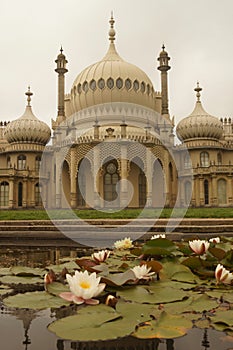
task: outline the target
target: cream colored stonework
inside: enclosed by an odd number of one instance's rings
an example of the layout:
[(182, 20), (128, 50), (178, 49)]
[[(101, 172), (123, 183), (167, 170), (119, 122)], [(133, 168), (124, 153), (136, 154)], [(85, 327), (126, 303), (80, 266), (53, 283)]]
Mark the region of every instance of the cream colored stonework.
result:
[(181, 143), (174, 145), (175, 126), (169, 115), (168, 88), (169, 58), (164, 46), (158, 57), (158, 68), (161, 73), (161, 92), (156, 92), (150, 79), (141, 69), (121, 58), (115, 47), (114, 18), (110, 19), (109, 48), (103, 59), (86, 68), (77, 75), (70, 92), (65, 95), (65, 78), (67, 61), (62, 49), (56, 60), (58, 77), (58, 111), (52, 122), (53, 134), (51, 144), (47, 145), (51, 134), (50, 128), (33, 114), (30, 103), (32, 92), (27, 91), (28, 103), (23, 116), (9, 123), (0, 122), (0, 208), (37, 208), (41, 207), (56, 208), (153, 207), (214, 206), (233, 206), (233, 130), (231, 118), (219, 119), (208, 114), (202, 105), (199, 85), (195, 88), (197, 99), (193, 112), (177, 125), (176, 131)]

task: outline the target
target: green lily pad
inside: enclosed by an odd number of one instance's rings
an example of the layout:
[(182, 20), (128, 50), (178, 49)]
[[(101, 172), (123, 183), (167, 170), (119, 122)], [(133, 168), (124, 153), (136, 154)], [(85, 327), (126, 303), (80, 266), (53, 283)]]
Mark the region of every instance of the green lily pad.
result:
[(102, 282), (106, 283), (107, 285), (114, 286), (121, 286), (125, 284), (130, 281), (132, 281), (136, 279), (135, 275), (132, 270), (127, 270), (127, 271), (123, 273), (119, 273), (106, 276), (102, 276), (101, 281)]
[(233, 310), (221, 311), (217, 310), (215, 314), (212, 318), (212, 322), (216, 324), (217, 323), (219, 323), (224, 324), (228, 326), (233, 327)]
[(208, 311), (218, 307), (219, 305), (219, 303), (215, 300), (212, 299), (205, 294), (200, 295), (194, 296), (190, 298), (190, 304), (186, 306), (186, 311), (190, 311), (201, 312)]
[(41, 276), (41, 277), (47, 272), (43, 269), (35, 268), (31, 268), (23, 266), (15, 266), (10, 269), (10, 270), (13, 275), (20, 276)]
[(0, 282), (4, 284), (10, 284), (8, 285), (17, 284), (32, 284), (43, 283), (43, 279), (42, 279), (38, 277), (24, 277), (11, 275), (9, 276), (8, 275), (0, 277)]
[(70, 292), (70, 289), (68, 285), (65, 285), (59, 282), (52, 282), (54, 283), (47, 284), (46, 288), (47, 292), (53, 295), (58, 296), (62, 293), (65, 292)]
[(172, 277), (172, 280), (176, 281), (192, 283), (196, 283), (198, 278), (189, 270), (189, 271), (176, 272)]
[(80, 270), (80, 267), (74, 262), (76, 261), (68, 261), (70, 262), (66, 262), (58, 265), (51, 265), (45, 268), (48, 270), (52, 270), (56, 273), (58, 273), (62, 272), (65, 267), (69, 272), (69, 273), (75, 270)]
[(172, 288), (172, 287), (164, 289), (163, 286), (156, 286), (152, 285), (154, 286), (137, 286), (120, 290), (117, 292), (117, 296), (119, 296), (124, 299), (140, 303), (147, 303), (154, 304), (167, 303), (179, 300), (181, 300), (185, 297), (187, 293), (184, 292), (184, 291)]
[(131, 303), (127, 303), (121, 300), (116, 305), (116, 310), (113, 309), (105, 305), (89, 306), (83, 307), (76, 315), (67, 317), (54, 322), (49, 325), (48, 329), (53, 332), (58, 336), (62, 338), (77, 341), (93, 341), (115, 339), (129, 335), (134, 331), (137, 324), (146, 321), (150, 318), (150, 314), (152, 310), (151, 305), (143, 305)]
[(4, 304), (9, 307), (20, 308), (27, 308), (40, 310), (41, 309), (54, 308), (58, 308), (64, 305), (69, 305), (70, 303), (59, 297), (53, 296), (50, 294), (44, 291), (37, 291), (35, 292), (30, 292), (22, 294), (19, 294), (5, 298), (4, 300)]
[(12, 275), (11, 268), (6, 268), (2, 267), (1, 269), (0, 267), (0, 276), (1, 276), (4, 275), (2, 276), (7, 275)]
[(177, 316), (171, 315), (163, 311), (160, 316), (158, 320), (154, 320), (152, 321), (146, 322), (138, 327), (137, 329), (132, 335), (138, 338), (142, 339), (155, 338), (166, 339), (170, 339), (180, 337), (186, 334), (188, 329), (192, 329), (192, 322), (188, 320), (181, 316)]
[(162, 238), (158, 238), (158, 239), (151, 240), (146, 242), (142, 249), (143, 254), (148, 255), (156, 255), (163, 256), (174, 255), (171, 253), (177, 250), (177, 249), (174, 243), (171, 241), (167, 239)]

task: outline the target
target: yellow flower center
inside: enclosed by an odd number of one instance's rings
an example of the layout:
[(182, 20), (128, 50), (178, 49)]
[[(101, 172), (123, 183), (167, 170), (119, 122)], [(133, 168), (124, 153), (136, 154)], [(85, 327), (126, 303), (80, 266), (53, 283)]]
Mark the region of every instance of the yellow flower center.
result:
[(90, 288), (90, 284), (88, 282), (84, 281), (83, 280), (80, 284), (80, 287), (84, 289), (89, 289)]

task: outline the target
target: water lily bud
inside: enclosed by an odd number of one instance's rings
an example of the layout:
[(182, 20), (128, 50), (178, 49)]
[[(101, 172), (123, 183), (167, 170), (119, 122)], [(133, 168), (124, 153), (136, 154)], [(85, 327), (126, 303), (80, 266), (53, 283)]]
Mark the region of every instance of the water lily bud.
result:
[(201, 255), (205, 253), (207, 253), (205, 252), (209, 249), (210, 243), (208, 241), (204, 240), (192, 240), (194, 241), (189, 241), (189, 245), (190, 247), (196, 254)]
[(209, 239), (209, 242), (217, 244), (218, 243), (220, 243), (220, 238), (219, 237), (216, 237)]
[(105, 304), (111, 307), (115, 308), (116, 303), (117, 305), (118, 299), (112, 295), (108, 295), (106, 299)]
[(221, 283), (226, 284), (232, 284), (233, 282), (233, 274), (229, 271), (222, 266), (224, 265), (218, 264), (216, 268), (215, 273), (216, 282), (217, 284)]

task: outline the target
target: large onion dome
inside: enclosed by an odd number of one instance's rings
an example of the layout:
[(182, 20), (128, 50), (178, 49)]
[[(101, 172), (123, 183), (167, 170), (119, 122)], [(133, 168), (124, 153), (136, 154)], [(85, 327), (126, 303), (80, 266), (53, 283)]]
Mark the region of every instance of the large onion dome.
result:
[(193, 111), (190, 115), (179, 122), (176, 129), (177, 135), (181, 141), (187, 141), (191, 139), (201, 138), (219, 140), (223, 133), (223, 127), (221, 122), (218, 118), (211, 115), (207, 113), (204, 109), (200, 100), (200, 91), (203, 89), (199, 87), (199, 83), (197, 83), (197, 87), (193, 90), (197, 92), (197, 101), (195, 107)]
[(26, 92), (28, 104), (27, 105), (24, 114), (19, 118), (13, 121), (8, 124), (5, 130), (5, 136), (6, 140), (10, 143), (35, 143), (39, 144), (46, 145), (50, 138), (51, 134), (50, 128), (47, 124), (40, 120), (33, 114), (32, 109), (30, 104), (33, 93), (31, 92), (29, 87), (27, 92)]
[(115, 102), (127, 102), (142, 105), (154, 109), (155, 105), (154, 92), (153, 85), (146, 73), (136, 66), (125, 61), (120, 57), (116, 50), (114, 42), (115, 38), (114, 21), (113, 16), (110, 21), (110, 28), (109, 35), (110, 45), (107, 53), (101, 61), (91, 65), (85, 69), (78, 75), (73, 84), (71, 91), (71, 107), (73, 112), (78, 112), (78, 111), (91, 106), (99, 104)]

